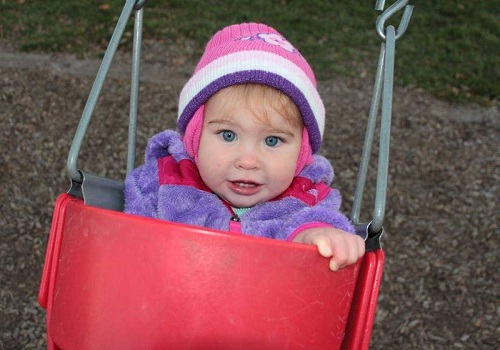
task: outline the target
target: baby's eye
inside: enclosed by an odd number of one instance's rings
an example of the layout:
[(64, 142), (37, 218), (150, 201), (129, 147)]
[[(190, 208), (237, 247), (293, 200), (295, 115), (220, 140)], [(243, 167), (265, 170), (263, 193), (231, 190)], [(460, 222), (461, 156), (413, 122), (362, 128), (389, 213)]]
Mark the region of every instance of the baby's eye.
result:
[(220, 132), (220, 134), (224, 141), (229, 142), (230, 142), (234, 141), (236, 137), (235, 133), (229, 130), (224, 130)]
[(274, 147), (278, 145), (281, 141), (282, 140), (278, 137), (274, 136), (269, 136), (265, 138), (265, 142), (267, 146), (272, 147)]

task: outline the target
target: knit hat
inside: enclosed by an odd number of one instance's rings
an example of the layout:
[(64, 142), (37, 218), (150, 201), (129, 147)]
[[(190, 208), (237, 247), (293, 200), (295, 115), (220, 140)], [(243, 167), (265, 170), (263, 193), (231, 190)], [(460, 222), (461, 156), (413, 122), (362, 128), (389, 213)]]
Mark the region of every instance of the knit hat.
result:
[(233, 85), (249, 83), (262, 84), (278, 89), (291, 98), (300, 111), (305, 127), (307, 131), (312, 153), (316, 153), (320, 148), (324, 129), (325, 115), (324, 105), (318, 93), (316, 80), (312, 69), (300, 53), (276, 30), (264, 24), (250, 23), (230, 25), (216, 33), (209, 41), (201, 58), (196, 67), (193, 75), (181, 91), (179, 102), (178, 125), (180, 132), (189, 138), (198, 138), (195, 142), (199, 143), (199, 128), (194, 128), (194, 132), (186, 131), (192, 119), (198, 126), (203, 115), (203, 106), (210, 97), (222, 89)]

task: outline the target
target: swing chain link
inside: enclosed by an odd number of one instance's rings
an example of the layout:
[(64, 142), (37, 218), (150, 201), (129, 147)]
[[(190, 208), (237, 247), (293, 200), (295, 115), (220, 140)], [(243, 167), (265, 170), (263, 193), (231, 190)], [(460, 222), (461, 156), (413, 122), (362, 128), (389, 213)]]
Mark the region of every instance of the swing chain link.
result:
[[(377, 33), (380, 38), (385, 41), (386, 39), (386, 35), (385, 22), (395, 14), (399, 11), (404, 8), (404, 11), (400, 21), (400, 23), (396, 31), (395, 39), (397, 40), (404, 35), (406, 31), (411, 18), (414, 6), (408, 4), (409, 0), (400, 0), (397, 1), (380, 14), (376, 21), (376, 27)], [(384, 6), (385, 0), (378, 0), (375, 9), (382, 12)]]

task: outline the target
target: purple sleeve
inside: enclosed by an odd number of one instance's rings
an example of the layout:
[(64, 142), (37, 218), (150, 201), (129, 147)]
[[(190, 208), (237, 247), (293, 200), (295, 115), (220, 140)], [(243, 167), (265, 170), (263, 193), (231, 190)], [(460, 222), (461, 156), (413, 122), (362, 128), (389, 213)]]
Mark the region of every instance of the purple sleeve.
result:
[(148, 217), (157, 218), (158, 214), (158, 193), (159, 189), (158, 168), (156, 159), (151, 159), (144, 164), (133, 170), (127, 177), (125, 181), (125, 190), (124, 197), (125, 199), (124, 212)]
[(287, 220), (285, 220), (283, 231), (279, 238), (282, 239), (287, 240), (291, 237), (296, 235), (301, 228), (310, 223), (314, 223), (315, 225), (324, 224), (324, 226), (331, 226), (354, 234), (354, 228), (347, 216), (340, 212), (341, 197), (338, 190), (332, 189), (326, 198), (325, 198), (314, 206), (305, 206), (296, 212)]
[(353, 228), (348, 218), (339, 211), (341, 200), (338, 190), (331, 189), (325, 198), (313, 205), (309, 205), (299, 199), (292, 196), (283, 198), (276, 201), (267, 202), (257, 206), (244, 215), (243, 230), (246, 234), (282, 240), (287, 240), (299, 230), (309, 224), (314, 222), (314, 225), (331, 226), (349, 232), (354, 232)]
[(184, 149), (180, 135), (175, 130), (165, 130), (153, 136), (148, 142), (145, 154), (145, 163), (132, 171), (127, 177), (125, 181), (125, 190), (124, 194), (125, 200), (124, 211), (128, 213), (140, 215), (154, 218), (158, 218), (159, 175), (158, 166), (158, 159), (170, 155), (177, 161), (188, 157)]

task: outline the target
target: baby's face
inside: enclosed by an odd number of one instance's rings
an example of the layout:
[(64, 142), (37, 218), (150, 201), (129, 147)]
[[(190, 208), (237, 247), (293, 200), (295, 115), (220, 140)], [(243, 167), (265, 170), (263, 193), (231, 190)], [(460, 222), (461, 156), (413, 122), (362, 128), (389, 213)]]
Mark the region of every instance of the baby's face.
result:
[[(250, 207), (277, 197), (287, 189), (293, 180), (302, 140), (302, 125), (293, 125), (285, 120), (272, 106), (261, 103), (249, 109), (246, 102), (239, 100), (227, 101), (223, 93), (217, 93), (205, 104), (205, 113), (198, 154), (198, 166), (201, 177), (207, 186), (216, 194), (234, 207)], [(267, 118), (259, 117), (261, 113)], [(265, 124), (261, 121), (266, 119)]]

